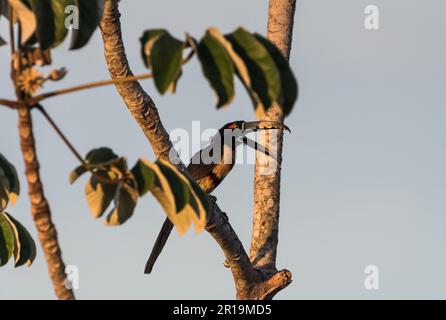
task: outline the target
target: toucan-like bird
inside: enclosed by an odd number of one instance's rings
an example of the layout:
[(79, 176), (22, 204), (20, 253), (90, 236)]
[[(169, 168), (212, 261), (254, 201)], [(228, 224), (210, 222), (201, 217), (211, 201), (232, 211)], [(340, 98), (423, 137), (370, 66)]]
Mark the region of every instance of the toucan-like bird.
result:
[[(287, 126), (281, 123), (272, 121), (256, 121), (252, 122), (236, 121), (224, 125), (211, 140), (210, 144), (196, 153), (192, 158), (187, 170), (205, 193), (210, 194), (225, 178), (235, 165), (236, 155), (236, 148), (242, 144), (246, 145), (276, 159), (275, 155), (265, 147), (245, 136), (249, 133), (260, 130), (272, 130), (270, 129), (290, 130)], [(165, 245), (174, 225), (166, 218), (145, 267), (145, 273), (147, 274), (151, 272), (157, 259)]]

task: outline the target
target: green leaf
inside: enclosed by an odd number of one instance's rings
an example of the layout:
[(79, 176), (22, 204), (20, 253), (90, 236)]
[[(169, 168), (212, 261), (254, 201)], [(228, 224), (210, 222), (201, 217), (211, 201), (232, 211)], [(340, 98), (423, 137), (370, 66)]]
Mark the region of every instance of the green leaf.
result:
[[(92, 150), (87, 154), (85, 158), (85, 162), (89, 165), (93, 167), (97, 167), (105, 171), (110, 170), (117, 165), (115, 161), (122, 162), (114, 152), (110, 148), (104, 147), (100, 147), (102, 148), (97, 148)], [(82, 165), (75, 168), (71, 173), (70, 171), (69, 180), (70, 184), (72, 184), (81, 176), (89, 170)]]
[(265, 115), (265, 109), (258, 95), (253, 89), (251, 84), (252, 82), (250, 76), (249, 71), (245, 63), (241, 57), (237, 53), (233, 48), (232, 44), (228, 40), (227, 38), (222, 35), (218, 29), (214, 28), (210, 28), (207, 32), (208, 32), (218, 41), (222, 44), (230, 56), (234, 66), (236, 72), (235, 73), (242, 83), (250, 97), (254, 107), (256, 114), (259, 119), (263, 118)]
[(149, 29), (151, 30), (146, 30), (143, 34), (140, 39), (141, 45), (141, 55), (145, 65), (148, 69), (152, 67), (151, 58), (151, 53), (153, 46), (155, 42), (161, 35), (168, 34), (167, 30), (163, 29)]
[(208, 30), (205, 35), (196, 48), (202, 67), (204, 73), (218, 97), (217, 108), (219, 108), (229, 104), (233, 100), (234, 94), (234, 67), (231, 59), (225, 47), (215, 38), (212, 35)]
[(140, 196), (144, 196), (152, 187), (154, 183), (155, 177), (155, 175), (152, 169), (145, 164), (142, 160), (138, 160), (138, 161), (135, 165), (131, 170), (132, 173), (137, 183), (138, 191), (138, 192)]
[(102, 15), (101, 11), (102, 5), (96, 0), (73, 0), (73, 4), (78, 7), (79, 11), (79, 29), (73, 29), (72, 41), (70, 48), (72, 50), (78, 49), (86, 45), (94, 32), (98, 26)]
[(8, 189), (10, 188), (9, 183), (9, 182), (5, 176), (3, 175), (1, 171), (0, 172), (0, 211), (1, 211), (5, 210), (9, 202), (9, 194)]
[(35, 15), (37, 20), (37, 27), (36, 31), (38, 40), (42, 49), (45, 50), (51, 47), (55, 40), (55, 30), (54, 17), (51, 5), (51, 0), (28, 0)]
[[(169, 162), (160, 159), (155, 166), (158, 168), (158, 171), (154, 170), (157, 174), (157, 178), (166, 185), (169, 185), (163, 187), (163, 191), (154, 186), (151, 191), (164, 207), (162, 208), (170, 208), (162, 202), (166, 202), (172, 201), (176, 204), (180, 201), (186, 202), (182, 209), (175, 208), (175, 210), (166, 211), (169, 218), (176, 227), (181, 236), (187, 230), (193, 221), (195, 225), (196, 232), (203, 230), (206, 224), (206, 211), (201, 199), (197, 194), (186, 176)], [(181, 186), (174, 187), (175, 184), (181, 184)]]
[(4, 175), (7, 179), (9, 183), (9, 188), (6, 188), (9, 197), (9, 201), (13, 204), (16, 202), (20, 193), (20, 183), (18, 177), (17, 172), (14, 166), (1, 154), (0, 155), (0, 174), (3, 172)]
[(5, 213), (0, 212), (0, 266), (4, 266), (9, 260), (13, 254), (14, 248), (14, 239), (13, 232), (4, 214)]
[(87, 169), (82, 165), (80, 166), (79, 166), (72, 171), (70, 172), (69, 179), (69, 183), (72, 184), (80, 177), (85, 173), (87, 172)]
[(253, 35), (242, 28), (240, 28), (226, 36), (239, 56), (243, 59), (249, 72), (252, 88), (259, 97), (266, 110), (275, 102), (278, 102), (280, 96), (281, 90), (280, 75), (274, 61), (267, 50), (265, 48)]
[(91, 165), (96, 165), (104, 163), (114, 159), (117, 159), (118, 157), (112, 150), (112, 149), (105, 147), (100, 147), (102, 148), (97, 148), (90, 151), (86, 156), (86, 162)]
[(27, 264), (29, 267), (35, 259), (36, 255), (36, 246), (34, 241), (29, 233), (24, 226), (10, 215), (4, 212), (5, 217), (9, 224), (13, 232), (14, 240), (14, 247), (15, 267), (18, 267)]
[(180, 73), (181, 69), (182, 54), (185, 44), (181, 41), (176, 39), (169, 34), (163, 34), (155, 42), (151, 51), (151, 58), (150, 58), (152, 66), (155, 83), (158, 90), (162, 95), (167, 91), (169, 87), (177, 78)]
[(176, 212), (179, 213), (189, 202), (190, 197), (190, 193), (187, 184), (180, 178), (180, 174), (178, 170), (175, 170), (167, 165), (162, 161), (156, 161), (156, 163), (160, 169), (162, 173), (167, 179), (174, 196), (175, 202)]
[(133, 180), (127, 180), (119, 184), (115, 195), (114, 202), (115, 207), (109, 214), (106, 219), (106, 225), (111, 226), (116, 226), (121, 225), (127, 221), (133, 214), (136, 206), (139, 195), (137, 189), (136, 182)]
[(277, 47), (270, 41), (264, 37), (258, 34), (255, 34), (256, 39), (266, 48), (273, 59), (279, 71), (280, 75), (282, 88), (281, 93), (281, 98), (279, 103), (283, 110), (284, 115), (286, 116), (290, 114), (298, 96), (298, 84), (288, 62)]
[(51, 7), (53, 12), (54, 22), (54, 40), (51, 47), (56, 47), (62, 43), (67, 36), (68, 30), (66, 27), (65, 22), (67, 16), (65, 12), (66, 7), (73, 4), (73, 0), (51, 0)]
[(94, 218), (100, 218), (104, 213), (110, 205), (116, 194), (117, 186), (115, 185), (107, 184), (100, 181), (93, 175), (86, 183), (85, 191), (87, 202)]

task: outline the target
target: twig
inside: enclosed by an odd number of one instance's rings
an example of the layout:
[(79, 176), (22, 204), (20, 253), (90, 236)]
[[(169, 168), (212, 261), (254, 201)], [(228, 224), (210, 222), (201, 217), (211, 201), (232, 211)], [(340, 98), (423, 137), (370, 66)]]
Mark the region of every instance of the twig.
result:
[(12, 57), (15, 53), (15, 39), (14, 35), (13, 16), (13, 10), (10, 6), (9, 9), (9, 37), (10, 43), (11, 55)]
[(4, 99), (0, 99), (0, 105), (2, 105), (14, 110), (18, 108), (18, 102), (10, 100)]
[(88, 168), (88, 165), (80, 154), (73, 145), (64, 134), (55, 122), (41, 105), (37, 105), (34, 107), (42, 113), (42, 114), (50, 124), (60, 137), (73, 154), (81, 163), (84, 167)]
[(45, 110), (42, 105), (39, 104), (34, 107), (40, 111), (45, 118), (50, 124), (73, 154), (77, 158), (84, 168), (88, 171), (100, 181), (104, 183), (111, 184), (117, 184), (125, 180), (128, 177), (124, 174), (122, 177), (115, 179), (109, 179), (99, 175), (100, 170), (94, 170), (98, 168), (93, 167), (86, 162), (79, 153), (74, 146), (65, 135), (49, 114)]
[(151, 74), (143, 74), (141, 75), (128, 77), (109, 80), (94, 82), (68, 88), (54, 91), (42, 94), (34, 97), (28, 100), (28, 105), (35, 105), (45, 99), (57, 96), (94, 88), (116, 84), (152, 78), (154, 76)]

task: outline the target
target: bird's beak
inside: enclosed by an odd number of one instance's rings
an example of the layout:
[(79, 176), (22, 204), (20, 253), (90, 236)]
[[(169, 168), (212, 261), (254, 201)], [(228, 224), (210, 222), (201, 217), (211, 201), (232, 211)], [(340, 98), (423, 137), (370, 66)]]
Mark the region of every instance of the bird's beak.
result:
[(290, 129), (284, 124), (279, 122), (271, 121), (254, 121), (252, 122), (245, 122), (243, 125), (242, 131), (246, 131), (248, 130), (252, 131), (265, 130), (280, 129), (289, 131), (291, 133)]

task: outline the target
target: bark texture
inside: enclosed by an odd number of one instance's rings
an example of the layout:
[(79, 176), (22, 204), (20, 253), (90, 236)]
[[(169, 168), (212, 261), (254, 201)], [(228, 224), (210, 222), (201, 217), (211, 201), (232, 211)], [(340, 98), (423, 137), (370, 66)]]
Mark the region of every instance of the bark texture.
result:
[[(127, 107), (149, 141), (157, 158), (169, 160), (169, 152), (172, 147), (168, 134), (160, 120), (158, 111), (152, 99), (143, 89), (138, 81), (119, 83), (114, 85), (124, 101)], [(100, 26), (103, 38), (105, 57), (109, 72), (113, 79), (124, 78), (134, 76), (129, 66), (122, 37), (120, 21), (120, 15), (117, 4), (111, 3), (114, 1), (106, 1), (102, 20)]]
[(65, 287), (66, 274), (65, 273), (65, 265), (63, 261), (60, 247), (58, 241), (56, 229), (51, 218), (51, 212), (42, 185), (39, 170), (39, 164), (37, 156), (30, 110), (25, 107), (19, 109), (19, 127), (20, 143), (25, 165), (25, 172), (28, 185), (28, 191), (31, 204), (31, 210), (33, 219), (38, 232), (38, 236), (44, 253), (48, 268), (49, 275), (52, 281), (55, 292), (58, 298), (64, 300), (75, 300), (73, 292)]
[[(281, 167), (277, 166), (276, 170), (272, 173), (268, 173), (269, 160), (263, 153), (257, 152), (255, 169), (254, 188), (254, 214), (250, 256), (251, 260), (255, 267), (261, 270), (266, 274), (273, 274), (277, 273), (276, 262), (278, 239), (279, 223)], [(291, 47), (296, 0), (270, 0), (269, 5), (267, 35), (269, 39), (277, 46), (285, 57), (289, 59)], [(279, 131), (276, 137), (269, 139), (269, 133), (263, 132), (259, 134), (259, 141), (267, 141), (266, 146), (271, 150), (276, 150), (278, 160), (280, 164), (282, 160), (283, 136), (283, 132)], [(264, 120), (276, 121), (283, 122), (283, 115), (279, 105), (273, 105), (266, 114)]]
[[(287, 286), (291, 281), (291, 274), (286, 270), (270, 275), (266, 275), (253, 267), (243, 246), (229, 222), (226, 215), (220, 210), (213, 197), (210, 197), (211, 207), (208, 218), (206, 229), (220, 246), (230, 266), (236, 289), (238, 299), (270, 299), (281, 289)], [(151, 145), (156, 156), (170, 161), (169, 154), (173, 147), (167, 132), (163, 126), (154, 102), (142, 88), (137, 81), (115, 85), (118, 91), (127, 107), (141, 128)], [(116, 78), (126, 77), (132, 75), (126, 55), (121, 33), (120, 16), (117, 3), (112, 0), (106, 0), (104, 8), (104, 13), (100, 26), (104, 44), (105, 57), (111, 77)], [(179, 169), (188, 173), (183, 163), (178, 163)]]

